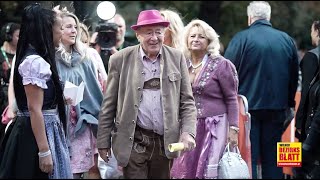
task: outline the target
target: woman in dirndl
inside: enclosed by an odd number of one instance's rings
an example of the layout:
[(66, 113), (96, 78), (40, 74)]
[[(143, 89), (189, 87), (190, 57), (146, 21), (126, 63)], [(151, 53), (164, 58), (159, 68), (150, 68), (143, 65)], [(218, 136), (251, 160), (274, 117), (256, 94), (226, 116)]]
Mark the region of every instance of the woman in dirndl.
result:
[(238, 78), (236, 70), (233, 64), (227, 59), (220, 55), (219, 50), (220, 46), (219, 37), (215, 30), (202, 20), (193, 20), (185, 27), (184, 42), (184, 52), (187, 58), (189, 66), (189, 75), (197, 109), (197, 123), (196, 146), (194, 150), (186, 152), (182, 152), (181, 156), (174, 160), (170, 175), (174, 178), (182, 179), (201, 179), (205, 178), (212, 179), (217, 178), (218, 174), (218, 164), (228, 141), (232, 146), (236, 146), (238, 142), (238, 115), (239, 111), (237, 99), (238, 85)]
[(62, 20), (59, 14), (52, 10), (43, 8), (37, 3), (28, 6), (23, 10), (22, 21), (17, 49), (13, 80), (15, 96), (18, 108), (17, 116), (5, 135), (0, 151), (0, 179), (4, 178), (25, 179), (35, 179), (42, 178), (59, 179), (72, 178), (69, 154), (64, 131), (66, 126), (65, 103), (63, 95), (63, 88), (61, 85), (57, 71), (55, 60), (55, 49), (59, 44), (62, 34)]

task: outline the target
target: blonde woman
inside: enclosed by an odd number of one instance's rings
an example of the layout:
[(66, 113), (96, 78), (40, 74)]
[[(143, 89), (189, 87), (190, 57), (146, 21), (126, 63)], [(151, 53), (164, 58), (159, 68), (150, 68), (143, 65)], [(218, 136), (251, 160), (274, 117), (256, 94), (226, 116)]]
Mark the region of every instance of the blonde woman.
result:
[(205, 22), (201, 20), (192, 20), (185, 28), (185, 33), (183, 38), (184, 42), (184, 53), (188, 63), (190, 80), (197, 110), (197, 123), (196, 146), (194, 150), (188, 152), (184, 152), (179, 158), (175, 159), (171, 171), (172, 177), (180, 179), (190, 179), (217, 178), (218, 163), (227, 142), (234, 146), (238, 144), (238, 105), (237, 101), (238, 79), (236, 70), (234, 66), (231, 62), (220, 55), (219, 50), (220, 48), (219, 37), (215, 30)]
[(178, 13), (172, 10), (166, 9), (164, 10), (160, 10), (161, 15), (163, 16), (165, 20), (170, 22), (170, 24), (168, 28), (166, 29), (164, 37), (164, 44), (177, 49), (182, 50), (182, 33), (183, 35), (184, 26), (183, 22)]
[(96, 80), (95, 67), (87, 52), (87, 46), (80, 41), (80, 24), (78, 18), (73, 14), (64, 10), (61, 12), (63, 32), (61, 40), (61, 45), (56, 54), (56, 59), (57, 67), (61, 81), (64, 83), (68, 81), (78, 86), (82, 81), (85, 85), (83, 99), (80, 103), (72, 105), (67, 105), (67, 136), (68, 138), (71, 161), (71, 167), (74, 178), (80, 178), (83, 174), (88, 172), (88, 178), (100, 178), (99, 170), (97, 166), (98, 152), (96, 146), (96, 133), (98, 122), (98, 116), (102, 99), (102, 93), (98, 81)]

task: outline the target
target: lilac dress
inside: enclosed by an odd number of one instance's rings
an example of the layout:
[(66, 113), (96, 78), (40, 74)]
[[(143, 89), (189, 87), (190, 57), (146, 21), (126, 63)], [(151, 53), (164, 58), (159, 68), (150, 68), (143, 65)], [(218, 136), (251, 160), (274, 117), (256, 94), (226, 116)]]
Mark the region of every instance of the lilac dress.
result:
[(227, 141), (228, 126), (230, 125), (238, 127), (238, 105), (237, 100), (238, 80), (236, 71), (234, 65), (228, 60), (220, 56), (213, 58), (207, 55), (203, 59), (204, 64), (198, 77), (192, 86), (192, 88), (195, 99), (197, 110), (197, 123), (196, 146), (194, 150), (182, 153), (181, 156), (175, 159), (171, 171), (171, 177), (176, 178), (183, 179), (181, 178), (190, 179), (197, 178), (201, 179), (206, 178), (217, 178), (217, 174), (218, 162), (221, 157)]

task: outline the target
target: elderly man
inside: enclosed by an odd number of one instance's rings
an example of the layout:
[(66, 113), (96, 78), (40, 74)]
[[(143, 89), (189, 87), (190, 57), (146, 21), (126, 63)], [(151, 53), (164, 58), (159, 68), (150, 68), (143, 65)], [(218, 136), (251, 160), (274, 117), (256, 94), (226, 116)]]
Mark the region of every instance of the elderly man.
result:
[(249, 28), (238, 33), (230, 42), (225, 52), (225, 57), (234, 63), (238, 72), (239, 78), (239, 94), (247, 96), (251, 118), (251, 129), (250, 134), (252, 158), (252, 173), (254, 179), (258, 178), (257, 176), (258, 172), (257, 167), (259, 160), (261, 163), (262, 179), (282, 179), (282, 168), (277, 167), (277, 142), (281, 142), (281, 137), (284, 130), (284, 123), (287, 115), (293, 114), (293, 109), (295, 105), (294, 99), (298, 81), (298, 61), (297, 50), (293, 39), (287, 34), (272, 27), (270, 22), (271, 14), (271, 7), (268, 2), (260, 1), (252, 1), (247, 8), (248, 22)]
[(123, 49), (111, 56), (109, 64), (110, 68), (107, 83), (107, 90), (102, 105), (99, 120), (97, 144), (101, 157), (107, 162), (111, 156), (110, 150), (112, 137), (112, 149), (119, 165), (123, 167), (124, 178), (157, 178), (166, 179), (170, 178), (171, 159), (178, 157), (178, 152), (168, 152), (168, 145), (171, 143), (181, 142), (185, 145), (183, 151), (191, 150), (195, 147), (196, 121), (196, 110), (188, 74), (188, 71), (185, 58), (181, 52), (167, 46), (163, 45), (165, 28), (169, 25), (169, 21), (165, 21), (158, 10), (148, 10), (140, 12), (137, 24), (130, 27), (136, 32), (136, 36), (141, 44)]

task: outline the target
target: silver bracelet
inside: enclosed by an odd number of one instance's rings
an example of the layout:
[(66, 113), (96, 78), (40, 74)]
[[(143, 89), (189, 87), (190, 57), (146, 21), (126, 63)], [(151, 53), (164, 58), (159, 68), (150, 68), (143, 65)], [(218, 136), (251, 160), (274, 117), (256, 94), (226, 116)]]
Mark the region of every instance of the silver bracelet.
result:
[(239, 132), (239, 128), (234, 126), (230, 126), (229, 128), (235, 130), (238, 134)]
[(43, 157), (45, 157), (51, 155), (51, 153), (50, 148), (48, 151), (44, 152), (40, 152), (39, 151), (38, 156), (42, 158)]

